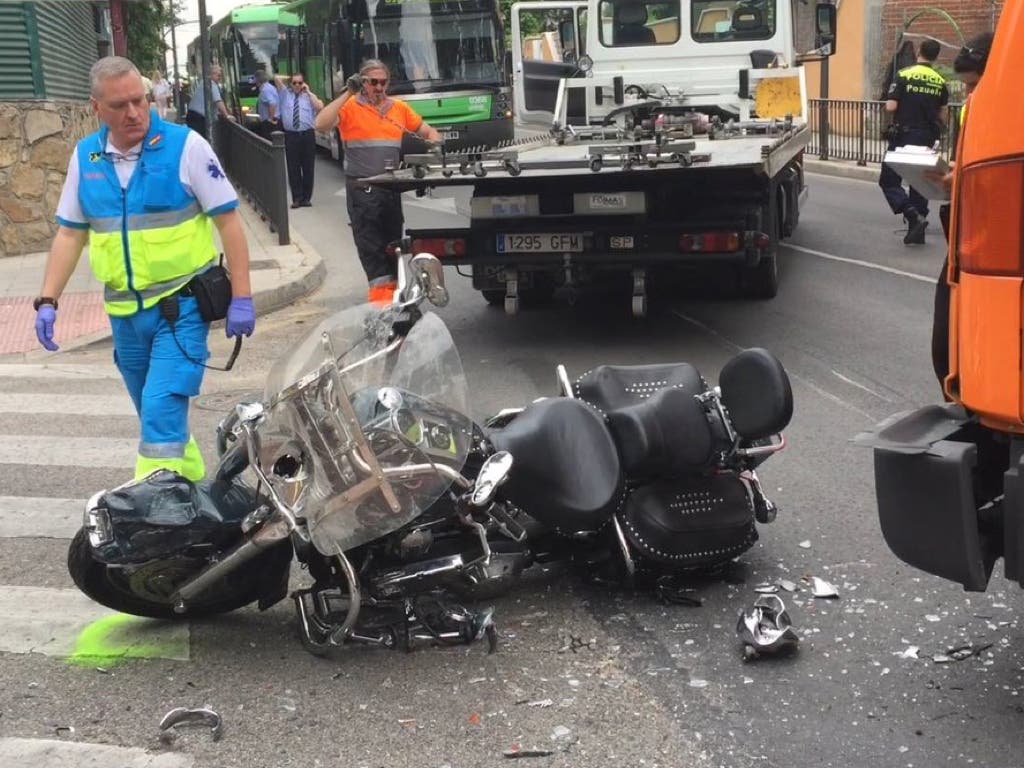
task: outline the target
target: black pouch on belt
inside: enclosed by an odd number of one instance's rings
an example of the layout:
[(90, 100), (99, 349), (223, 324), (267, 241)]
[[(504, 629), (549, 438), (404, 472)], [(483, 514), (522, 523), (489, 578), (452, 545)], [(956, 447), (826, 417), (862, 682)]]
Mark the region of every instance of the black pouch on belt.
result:
[(226, 269), (220, 262), (196, 276), (189, 282), (184, 293), (189, 293), (195, 297), (200, 315), (206, 323), (226, 318), (232, 295), (230, 279)]

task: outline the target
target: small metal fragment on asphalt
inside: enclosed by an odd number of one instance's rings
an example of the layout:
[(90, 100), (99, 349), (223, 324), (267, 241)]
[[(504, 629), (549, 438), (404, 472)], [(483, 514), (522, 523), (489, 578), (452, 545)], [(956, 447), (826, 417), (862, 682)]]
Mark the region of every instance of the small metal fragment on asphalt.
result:
[(799, 637), (792, 626), (791, 620), (783, 602), (777, 595), (767, 594), (758, 597), (751, 608), (740, 613), (737, 624), (736, 632), (744, 644), (745, 658), (753, 658), (763, 653), (776, 654), (795, 650), (799, 642)]
[(778, 587), (785, 591), (794, 593), (800, 590), (795, 582), (789, 580), (781, 579), (777, 581)]
[(73, 726), (61, 725), (55, 725), (54, 728), (56, 734), (67, 733), (71, 735), (75, 734), (75, 729)]
[(777, 593), (779, 589), (778, 585), (774, 584), (763, 583), (755, 586), (754, 591), (761, 594), (772, 594)]
[(527, 706), (541, 708), (545, 708), (549, 707), (553, 705), (552, 699), (548, 698), (546, 699), (536, 700), (524, 702)]
[(814, 597), (826, 599), (839, 599), (839, 594), (837, 588), (829, 582), (816, 576), (811, 576)]
[(218, 741), (222, 736), (222, 721), (218, 713), (207, 707), (191, 709), (180, 707), (171, 710), (163, 717), (159, 725), (159, 731), (164, 732), (173, 727), (180, 725), (205, 725), (210, 728), (213, 741)]
[(544, 757), (554, 755), (554, 750), (538, 749), (524, 749), (514, 744), (510, 749), (504, 751), (503, 756), (510, 759)]
[(554, 727), (551, 736), (551, 740), (562, 741), (566, 741), (571, 739), (572, 733), (570, 729), (563, 725), (558, 725)]
[(916, 659), (920, 657), (918, 655), (920, 650), (918, 646), (909, 646), (904, 650), (895, 654), (901, 658), (908, 659)]
[(798, 546), (805, 549), (809, 549), (811, 546), (811, 541), (809, 540), (806, 540), (799, 542)]

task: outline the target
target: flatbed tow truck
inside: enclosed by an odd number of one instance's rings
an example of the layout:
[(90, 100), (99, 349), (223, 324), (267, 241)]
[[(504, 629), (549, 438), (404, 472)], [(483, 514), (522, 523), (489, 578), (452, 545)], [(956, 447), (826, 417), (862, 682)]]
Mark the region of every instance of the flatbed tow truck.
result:
[[(647, 314), (648, 285), (661, 274), (702, 263), (725, 264), (735, 272), (743, 296), (771, 299), (778, 290), (777, 244), (795, 230), (806, 193), (802, 159), (810, 136), (804, 71), (791, 50), (751, 50), (751, 42), (730, 41), (746, 66), (698, 67), (695, 73), (685, 71), (693, 57), (658, 58), (657, 73), (640, 69), (635, 81), (629, 67), (600, 69), (586, 54), (568, 63), (515, 60), (520, 115), (529, 114), (530, 93), (550, 96), (548, 129), (505, 146), (405, 156), (402, 166), (369, 180), (373, 183), (432, 196), (471, 186), (470, 227), (408, 230), (414, 250), (434, 253), (446, 264), (471, 267), (474, 288), (513, 315), (523, 300), (544, 300), (556, 291), (572, 293), (604, 272), (627, 274), (632, 284), (632, 311), (637, 317)], [(590, 0), (586, 3), (522, 3), (513, 7), (513, 32), (522, 38), (521, 14), (568, 8), (570, 23), (557, 26), (564, 50), (586, 40), (591, 51), (612, 39), (612, 20), (642, 8), (649, 17), (651, 4), (629, 0)], [(693, 9), (728, 11), (715, 27), (753, 31), (757, 40), (793, 37), (789, 3), (772, 0), (683, 0), (679, 18), (694, 18), (692, 33), (697, 40), (701, 28)], [(834, 50), (835, 7), (822, 3), (815, 10), (820, 56)], [(592, 18), (608, 18), (604, 31), (580, 29), (578, 12), (589, 8)], [(627, 62), (631, 45), (607, 46), (616, 61)], [(732, 83), (723, 80), (722, 70), (731, 71)]]

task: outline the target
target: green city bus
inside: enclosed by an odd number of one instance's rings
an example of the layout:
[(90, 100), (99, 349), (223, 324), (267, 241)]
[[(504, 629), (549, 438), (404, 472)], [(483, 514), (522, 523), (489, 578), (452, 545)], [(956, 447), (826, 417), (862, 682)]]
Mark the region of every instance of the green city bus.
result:
[[(257, 120), (258, 87), (255, 78), (256, 72), (262, 68), (269, 73), (286, 75), (290, 72), (287, 45), (290, 38), (288, 31), (297, 28), (299, 21), (296, 15), (285, 10), (285, 4), (244, 5), (234, 9), (209, 28), (211, 60), (223, 68), (223, 92), (226, 106), (239, 120), (253, 122)], [(193, 83), (199, 83), (201, 68), (198, 36), (188, 47), (188, 70)]]
[[(496, 144), (514, 137), (512, 95), (505, 63), (506, 44), (499, 0), (296, 0), (285, 7), (299, 18), (300, 26), (286, 31), (292, 71), (303, 71), (312, 90), (327, 102), (341, 93), (347, 77), (356, 72), (363, 59), (375, 58), (384, 61), (393, 73), (389, 93), (400, 97), (443, 135), (448, 149)], [(341, 156), (337, 132), (317, 135), (317, 143), (329, 149), (335, 160)], [(416, 140), (410, 138), (405, 151), (420, 149)]]

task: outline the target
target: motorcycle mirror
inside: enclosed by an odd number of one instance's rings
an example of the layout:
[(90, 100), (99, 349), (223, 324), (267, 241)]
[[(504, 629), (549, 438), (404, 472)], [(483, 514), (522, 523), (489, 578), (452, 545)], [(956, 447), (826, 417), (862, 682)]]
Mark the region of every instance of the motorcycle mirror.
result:
[(421, 253), (413, 257), (410, 263), (410, 267), (418, 283), (426, 295), (428, 301), (435, 306), (442, 307), (447, 305), (449, 301), (449, 294), (445, 286), (443, 268), (439, 260), (431, 254)]
[(252, 423), (258, 421), (264, 416), (265, 412), (263, 404), (258, 402), (240, 403), (235, 408), (239, 421), (246, 423)]
[(478, 474), (470, 499), (472, 505), (478, 507), (484, 507), (492, 500), (498, 487), (506, 480), (513, 464), (513, 456), (506, 451), (499, 451), (491, 456), (485, 461)]

